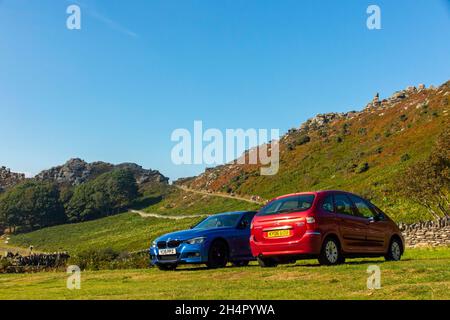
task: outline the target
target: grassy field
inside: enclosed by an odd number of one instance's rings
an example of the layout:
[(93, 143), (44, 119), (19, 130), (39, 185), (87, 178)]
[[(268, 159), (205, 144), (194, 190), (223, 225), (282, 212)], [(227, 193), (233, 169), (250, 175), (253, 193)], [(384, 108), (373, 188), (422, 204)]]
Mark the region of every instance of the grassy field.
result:
[[(154, 268), (143, 270), (127, 270), (83, 272), (81, 276), (81, 289), (72, 291), (66, 288), (66, 274), (62, 272), (50, 272), (31, 274), (18, 274), (0, 275), (0, 299), (450, 299), (450, 248), (437, 249), (409, 249), (401, 262), (386, 262), (382, 259), (365, 259), (351, 260), (346, 264), (335, 267), (322, 267), (317, 265), (316, 261), (303, 261), (293, 265), (285, 265), (270, 269), (263, 269), (254, 264), (243, 268), (228, 267), (223, 269), (213, 270), (191, 267), (169, 272), (164, 272)], [(368, 265), (378, 265), (381, 269), (381, 290), (368, 290), (366, 286)]]
[(43, 229), (29, 233), (11, 236), (10, 245), (27, 248), (32, 244), (37, 250), (49, 252), (66, 250), (71, 254), (75, 254), (88, 249), (110, 248), (121, 251), (132, 251), (148, 248), (153, 239), (165, 233), (188, 228), (200, 220), (189, 218), (175, 221), (173, 220), (153, 218), (143, 218), (135, 213), (125, 213), (88, 222), (62, 225)]

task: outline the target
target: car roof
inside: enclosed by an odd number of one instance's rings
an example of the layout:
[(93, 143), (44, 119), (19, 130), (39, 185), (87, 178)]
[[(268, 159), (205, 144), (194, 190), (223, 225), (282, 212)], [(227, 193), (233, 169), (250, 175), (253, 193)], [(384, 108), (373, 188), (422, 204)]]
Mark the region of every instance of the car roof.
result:
[(302, 192), (287, 194), (276, 197), (272, 200), (276, 200), (284, 198), (293, 196), (306, 195), (317, 195), (321, 194), (338, 193), (344, 193), (351, 194), (350, 192), (339, 190), (320, 190), (318, 191), (314, 191)]
[(211, 215), (214, 216), (229, 215), (238, 214), (253, 213), (255, 212), (256, 214), (256, 211), (234, 211), (232, 212), (227, 212), (215, 214)]

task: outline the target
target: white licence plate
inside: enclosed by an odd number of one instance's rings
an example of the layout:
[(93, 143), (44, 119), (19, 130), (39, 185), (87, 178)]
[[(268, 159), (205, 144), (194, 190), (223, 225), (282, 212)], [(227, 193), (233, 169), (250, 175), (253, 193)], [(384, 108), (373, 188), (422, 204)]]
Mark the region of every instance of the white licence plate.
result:
[(159, 255), (175, 255), (176, 253), (176, 249), (174, 248), (170, 248), (172, 249), (159, 249)]

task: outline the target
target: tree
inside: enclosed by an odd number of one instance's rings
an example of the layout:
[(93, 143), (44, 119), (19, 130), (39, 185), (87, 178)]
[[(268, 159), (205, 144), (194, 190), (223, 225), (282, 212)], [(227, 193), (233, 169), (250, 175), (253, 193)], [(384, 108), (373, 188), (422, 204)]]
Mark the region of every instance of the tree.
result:
[(429, 157), (425, 160), (417, 163), (408, 167), (403, 175), (398, 181), (397, 186), (401, 194), (424, 207), (436, 218), (450, 215), (450, 131), (446, 130), (439, 136), (435, 145)]
[(124, 169), (117, 169), (101, 175), (95, 179), (80, 185), (75, 188), (72, 196), (66, 206), (66, 214), (71, 222), (83, 221), (90, 220), (118, 213), (127, 208), (138, 195), (138, 190), (135, 178), (130, 170)]
[(24, 230), (33, 229), (59, 224), (65, 221), (64, 209), (59, 198), (59, 191), (56, 185), (46, 182), (41, 182), (30, 180), (18, 185), (4, 193), (0, 199), (0, 224), (14, 232), (19, 228)]

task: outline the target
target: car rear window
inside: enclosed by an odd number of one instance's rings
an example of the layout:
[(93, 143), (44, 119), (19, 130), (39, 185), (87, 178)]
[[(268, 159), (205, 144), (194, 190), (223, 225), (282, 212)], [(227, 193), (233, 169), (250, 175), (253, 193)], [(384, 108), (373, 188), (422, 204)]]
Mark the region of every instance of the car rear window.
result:
[(299, 195), (297, 196), (292, 196), (272, 201), (260, 210), (257, 215), (260, 216), (277, 214), (284, 213), (304, 211), (308, 210), (312, 206), (315, 196), (313, 195)]

